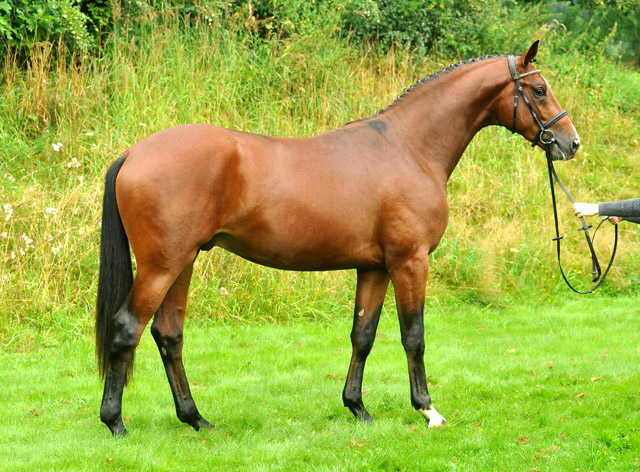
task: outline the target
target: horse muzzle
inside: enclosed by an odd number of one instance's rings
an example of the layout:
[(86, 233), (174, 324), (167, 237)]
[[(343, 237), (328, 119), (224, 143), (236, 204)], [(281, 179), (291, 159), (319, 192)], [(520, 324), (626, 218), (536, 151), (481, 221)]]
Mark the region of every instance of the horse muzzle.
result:
[(570, 160), (574, 158), (580, 145), (580, 141), (579, 137), (564, 138), (560, 136), (558, 136), (548, 143), (544, 143), (547, 154), (553, 161), (564, 160)]

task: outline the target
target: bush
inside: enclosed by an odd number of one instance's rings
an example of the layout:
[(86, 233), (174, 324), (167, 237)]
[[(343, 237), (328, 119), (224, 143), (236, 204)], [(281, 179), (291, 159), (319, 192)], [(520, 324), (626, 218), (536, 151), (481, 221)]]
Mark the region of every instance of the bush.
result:
[(11, 51), (20, 58), (26, 58), (35, 43), (46, 41), (60, 41), (64, 43), (68, 50), (76, 52), (86, 52), (95, 45), (92, 20), (81, 9), (77, 2), (73, 0), (15, 0), (11, 3), (6, 0), (1, 0), (0, 5), (0, 54), (4, 55)]
[[(629, 60), (638, 59), (640, 28), (640, 0), (590, 0), (552, 3), (540, 0), (521, 1), (507, 0), (332, 0), (232, 0), (228, 1), (140, 0), (0, 0), (0, 54), (9, 51), (24, 60), (35, 42), (60, 41), (71, 54), (90, 51), (100, 45), (117, 28), (123, 28), (131, 36), (142, 37), (152, 24), (162, 23), (171, 19), (179, 19), (185, 29), (201, 23), (225, 29), (232, 29), (257, 40), (290, 38), (296, 36), (349, 38), (353, 44), (366, 44), (382, 54), (399, 47), (410, 51), (420, 58), (430, 55), (464, 59), (500, 49), (526, 47), (526, 43), (558, 25), (565, 33), (561, 38), (564, 47), (589, 53), (591, 48), (606, 43), (604, 54)], [(523, 44), (512, 44), (514, 40), (523, 40)]]
[(465, 58), (495, 50), (497, 45), (505, 46), (514, 36), (533, 34), (545, 23), (548, 29), (560, 24), (566, 33), (567, 43), (584, 51), (606, 39), (609, 45), (604, 55), (635, 59), (639, 49), (640, 21), (640, 0), (591, 0), (554, 3), (543, 1), (516, 2), (512, 0), (452, 0), (448, 1), (434, 0), (347, 0), (343, 16), (343, 27), (357, 42), (366, 41), (378, 42), (383, 53), (395, 46), (407, 47), (419, 56), (434, 54), (444, 57), (454, 57)]
[(578, 3), (570, 2), (559, 3), (554, 6), (554, 11), (559, 21), (576, 37), (589, 39), (584, 41), (580, 49), (584, 51), (606, 40), (607, 51), (597, 51), (613, 57), (618, 56), (626, 60), (632, 60), (637, 59), (640, 64), (640, 50), (639, 46), (640, 34), (640, 0), (589, 0)]
[(456, 0), (445, 2), (438, 0), (350, 0), (346, 5), (344, 17), (345, 30), (349, 31), (357, 41), (368, 39), (377, 39), (384, 53), (394, 46), (406, 47), (423, 57), (427, 53), (450, 57), (456, 56), (467, 57), (487, 48), (487, 31), (495, 31), (495, 16), (502, 3), (500, 0), (478, 0), (472, 1)]

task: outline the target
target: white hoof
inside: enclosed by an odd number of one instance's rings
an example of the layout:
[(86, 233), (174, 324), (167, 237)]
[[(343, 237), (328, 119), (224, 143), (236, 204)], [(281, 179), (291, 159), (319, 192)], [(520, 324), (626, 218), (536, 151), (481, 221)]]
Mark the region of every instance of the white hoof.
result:
[(437, 412), (437, 410), (431, 405), (428, 409), (423, 409), (417, 410), (428, 420), (428, 428), (439, 428), (445, 425), (447, 422), (445, 418)]

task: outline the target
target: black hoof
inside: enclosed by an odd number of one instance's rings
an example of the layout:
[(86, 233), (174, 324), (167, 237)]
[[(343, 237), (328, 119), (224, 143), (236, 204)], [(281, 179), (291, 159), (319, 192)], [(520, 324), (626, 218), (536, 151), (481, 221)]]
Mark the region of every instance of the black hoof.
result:
[(363, 405), (358, 406), (348, 406), (349, 410), (352, 412), (356, 419), (365, 423), (372, 423), (374, 420), (372, 416), (371, 416)]
[(196, 418), (185, 421), (182, 421), (193, 427), (196, 431), (200, 431), (202, 429), (215, 429), (215, 427), (200, 415), (198, 414)]
[(367, 412), (365, 415), (357, 417), (358, 419), (359, 420), (367, 424), (371, 424), (374, 422), (374, 418), (370, 415)]
[(115, 424), (116, 425), (107, 425), (109, 428), (114, 438), (124, 438), (128, 433), (121, 420), (120, 422)]

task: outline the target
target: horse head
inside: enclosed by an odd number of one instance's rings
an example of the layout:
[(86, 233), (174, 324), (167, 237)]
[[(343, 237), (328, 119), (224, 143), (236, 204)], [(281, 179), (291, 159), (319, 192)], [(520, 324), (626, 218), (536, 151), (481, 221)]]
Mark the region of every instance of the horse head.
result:
[(519, 133), (531, 142), (533, 146), (538, 146), (544, 149), (551, 160), (568, 160), (574, 157), (580, 144), (580, 140), (576, 130), (566, 111), (559, 104), (549, 84), (541, 74), (539, 70), (532, 67), (539, 49), (539, 41), (535, 41), (525, 54), (518, 56), (507, 56), (512, 81), (515, 87), (515, 92), (511, 94), (510, 86), (506, 89), (498, 111), (500, 122), (511, 124), (510, 131)]

